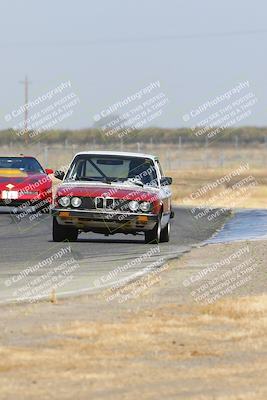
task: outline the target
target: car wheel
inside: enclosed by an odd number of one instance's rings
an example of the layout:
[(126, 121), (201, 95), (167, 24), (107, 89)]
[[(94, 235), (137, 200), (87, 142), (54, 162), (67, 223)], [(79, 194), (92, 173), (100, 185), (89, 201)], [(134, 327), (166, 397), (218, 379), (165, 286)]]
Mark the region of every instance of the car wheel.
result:
[(170, 238), (170, 222), (168, 222), (166, 226), (161, 230), (160, 238), (160, 242), (169, 242)]
[(160, 221), (158, 221), (154, 228), (150, 231), (146, 231), (145, 234), (145, 243), (156, 244), (157, 244), (160, 242), (161, 230), (161, 225)]
[(55, 242), (70, 241), (72, 242), (77, 240), (78, 234), (78, 229), (72, 227), (68, 227), (58, 224), (56, 217), (53, 217), (53, 241)]

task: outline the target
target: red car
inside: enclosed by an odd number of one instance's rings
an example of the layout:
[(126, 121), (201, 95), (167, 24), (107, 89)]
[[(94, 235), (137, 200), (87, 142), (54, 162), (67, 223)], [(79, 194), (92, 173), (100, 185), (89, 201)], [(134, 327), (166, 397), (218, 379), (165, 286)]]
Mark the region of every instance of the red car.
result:
[(23, 206), (35, 206), (36, 211), (49, 211), (52, 203), (52, 181), (48, 174), (53, 174), (53, 170), (49, 169), (44, 170), (38, 161), (33, 157), (20, 156), (18, 157), (0, 157), (0, 206), (13, 206), (19, 208)]
[(150, 155), (136, 153), (116, 152), (82, 152), (75, 156), (66, 174), (61, 171), (55, 171), (55, 177), (65, 181), (58, 187), (53, 210), (53, 240), (57, 242), (66, 240), (75, 241), (80, 232), (90, 232), (101, 233), (107, 236), (117, 233), (131, 234), (144, 233), (146, 243), (168, 242), (170, 235), (170, 220), (173, 216), (171, 208), (171, 193), (169, 189), (172, 179), (164, 176), (158, 158)]

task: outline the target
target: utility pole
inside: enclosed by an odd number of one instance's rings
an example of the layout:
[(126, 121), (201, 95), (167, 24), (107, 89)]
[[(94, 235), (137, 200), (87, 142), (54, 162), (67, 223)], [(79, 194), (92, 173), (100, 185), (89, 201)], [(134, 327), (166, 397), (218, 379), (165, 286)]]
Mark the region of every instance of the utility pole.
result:
[(27, 74), (24, 81), (20, 81), (24, 86), (24, 94), (25, 98), (24, 103), (25, 108), (24, 111), (24, 124), (25, 140), (25, 144), (28, 144), (28, 109), (26, 105), (28, 104), (29, 86), (30, 82), (31, 83), (28, 79)]

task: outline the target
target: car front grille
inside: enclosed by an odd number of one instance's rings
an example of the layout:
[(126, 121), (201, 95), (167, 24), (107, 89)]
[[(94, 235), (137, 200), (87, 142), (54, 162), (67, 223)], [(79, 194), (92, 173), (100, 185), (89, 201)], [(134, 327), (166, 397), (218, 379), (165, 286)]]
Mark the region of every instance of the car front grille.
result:
[(80, 207), (79, 208), (81, 209), (96, 210), (95, 201), (94, 201), (95, 199), (94, 198), (86, 197), (81, 197), (82, 201), (82, 203)]
[(95, 210), (119, 210), (121, 209), (122, 201), (118, 199), (100, 197), (92, 198), (87, 197), (83, 197), (82, 199), (82, 203), (80, 207), (80, 208), (84, 209)]
[(129, 209), (128, 205), (129, 201), (122, 199), (106, 198), (98, 197), (94, 199), (96, 209), (110, 210), (115, 211), (128, 211)]

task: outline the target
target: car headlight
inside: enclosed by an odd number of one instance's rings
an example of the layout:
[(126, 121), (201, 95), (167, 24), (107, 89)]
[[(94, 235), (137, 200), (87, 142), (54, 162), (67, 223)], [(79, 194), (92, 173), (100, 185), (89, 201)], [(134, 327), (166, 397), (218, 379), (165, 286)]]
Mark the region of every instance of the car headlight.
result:
[(80, 205), (82, 204), (82, 202), (81, 198), (77, 197), (73, 197), (71, 200), (71, 204), (72, 206), (77, 208), (81, 206)]
[(66, 207), (70, 205), (70, 198), (68, 197), (61, 197), (58, 201), (58, 202), (62, 207)]
[(138, 201), (130, 201), (129, 204), (129, 209), (134, 212), (138, 210), (139, 209), (139, 205)]
[(143, 202), (140, 204), (140, 208), (143, 212), (147, 212), (149, 211), (151, 207), (151, 203), (147, 202)]

